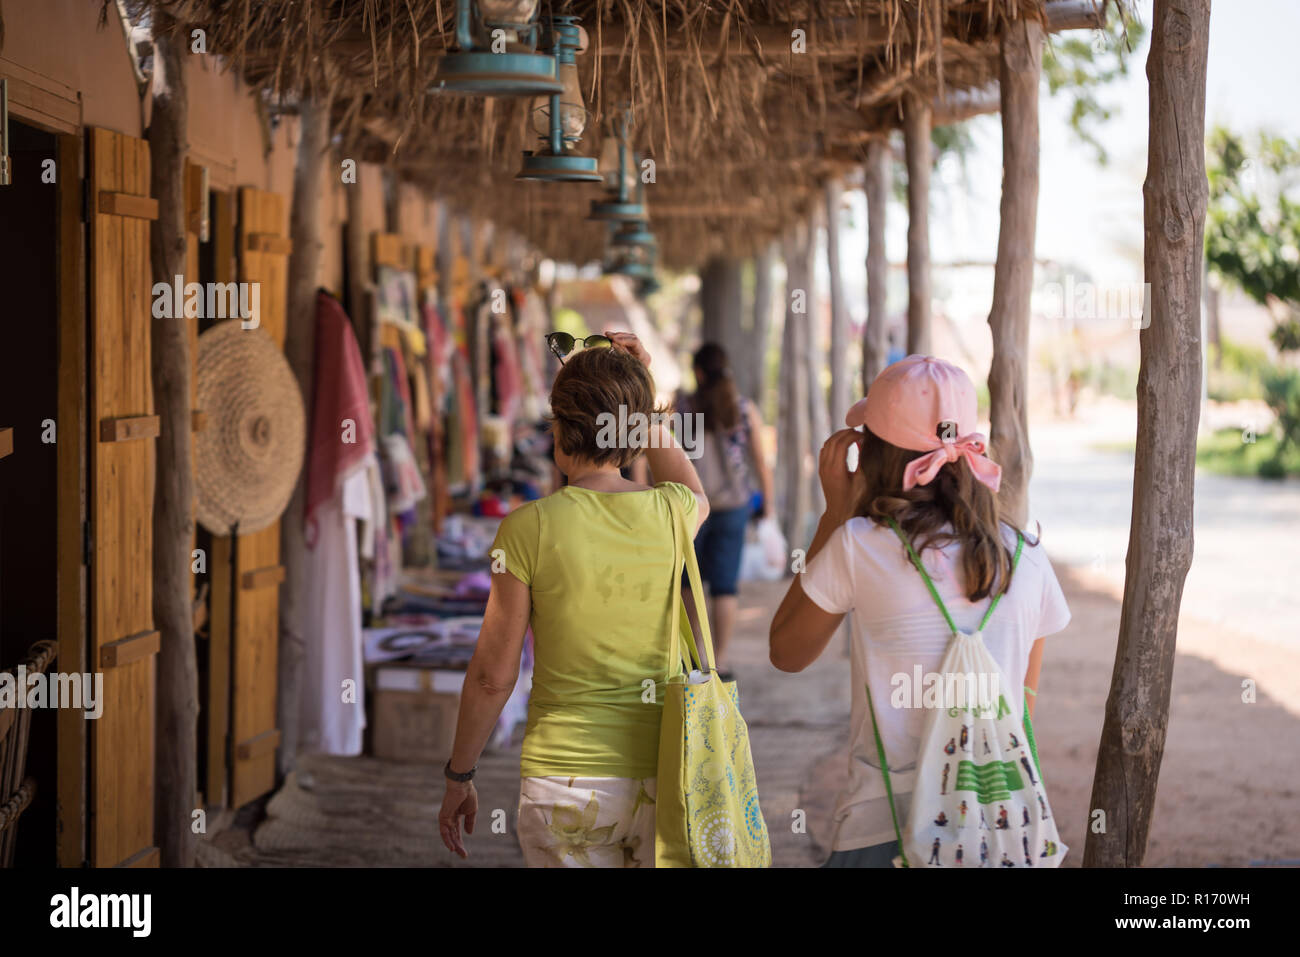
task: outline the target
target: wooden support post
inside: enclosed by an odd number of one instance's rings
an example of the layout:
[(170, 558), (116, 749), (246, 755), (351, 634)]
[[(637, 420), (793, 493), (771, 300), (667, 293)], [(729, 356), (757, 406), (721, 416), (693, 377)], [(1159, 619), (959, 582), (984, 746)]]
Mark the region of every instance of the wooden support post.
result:
[(850, 403), (848, 375), (848, 313), (843, 286), (841, 265), (839, 232), (843, 189), (840, 182), (833, 178), (825, 186), (827, 250), (829, 277), (829, 292), (831, 312), (829, 359), (830, 371), (829, 428), (833, 431), (844, 427), (846, 414)]
[[(191, 555), (194, 492), (191, 450), (191, 358), (187, 318), (151, 320), (151, 373), (155, 408), (162, 426), (156, 446), (153, 524), (153, 621), (161, 637), (157, 663), (155, 828), (163, 866), (184, 867), (193, 864), (196, 842), (191, 826), (197, 788), (197, 731), (198, 671), (193, 629)], [(154, 281), (170, 282), (187, 271), (187, 224), (184, 179), (187, 144), (187, 106), (181, 35), (169, 31), (171, 17), (160, 12), (154, 39), (155, 63), (163, 75), (153, 85), (152, 119), (148, 134), (151, 156), (151, 189), (159, 211), (149, 239)]]
[(774, 293), (772, 273), (776, 255), (775, 243), (768, 243), (754, 259), (754, 293), (752, 330), (746, 349), (745, 375), (743, 392), (761, 406), (766, 395), (768, 343), (771, 331)]
[(931, 265), (928, 221), (931, 159), (931, 106), (929, 101), (910, 91), (903, 99), (904, 118), (903, 123), (907, 171), (908, 177), (907, 190), (909, 215), (907, 264), (908, 270), (908, 313), (907, 346), (909, 354), (929, 354), (931, 350)]
[(1001, 214), (990, 322), (994, 349), (988, 378), (991, 421), (991, 457), (1003, 467), (999, 497), (1003, 518), (1022, 528), (1028, 520), (1028, 484), (1032, 469), (1032, 454), (1029, 443), (1027, 409), (1030, 306), (1033, 283), (1039, 168), (1039, 131), (1038, 102), (1043, 34), (1040, 22), (1028, 19), (1007, 23), (1001, 36), (999, 64), (1003, 157)]
[(820, 204), (814, 202), (807, 218), (806, 247), (799, 260), (806, 265), (807, 313), (804, 332), (807, 340), (806, 351), (809, 415), (808, 449), (812, 454), (813, 474), (809, 490), (811, 507), (814, 515), (820, 512), (824, 504), (824, 495), (816, 473), (817, 452), (831, 432), (826, 389), (822, 373), (826, 364), (825, 350), (821, 337), (821, 314), (816, 265), (816, 239), (822, 211)]
[(1144, 185), (1145, 279), (1150, 284), (1140, 336), (1141, 359), (1137, 392), (1138, 414), (1132, 514), (1119, 638), (1090, 803), (1090, 823), (1095, 825), (1097, 812), (1104, 813), (1105, 831), (1089, 827), (1083, 865), (1093, 867), (1137, 867), (1143, 865), (1165, 740), (1181, 597), (1193, 552), (1193, 508), (1196, 446), (1202, 374), (1200, 300), (1204, 226), (1208, 193), (1203, 144), (1210, 0), (1155, 0), (1147, 70), (1150, 110), (1147, 177)]
[[(322, 96), (304, 98), (300, 105), (301, 128), (290, 215), (290, 238), (292, 245), (288, 266), (288, 303), (285, 345), (286, 356), (301, 389), (305, 408), (312, 409), (317, 279), (321, 252), (320, 200), (329, 148), (330, 97), (327, 91)], [(307, 549), (303, 531), (306, 473), (303, 469), (281, 523), (281, 560), (286, 580), (280, 592), (280, 638), (278, 649), (277, 724), (280, 731), (277, 776), (282, 779), (294, 766), (299, 744), (299, 713), (304, 643), (312, 638), (301, 631), (311, 590), (306, 577)]]
[(782, 248), (787, 273), (785, 322), (781, 354), (779, 393), (781, 397), (778, 419), (779, 466), (777, 480), (780, 484), (781, 522), (785, 536), (792, 547), (802, 547), (807, 540), (812, 512), (811, 486), (813, 478), (807, 467), (811, 442), (808, 364), (809, 326), (808, 288), (812, 269), (807, 222), (799, 222), (783, 237)]
[(714, 342), (726, 348), (734, 366), (741, 343), (741, 318), (743, 289), (741, 261), (733, 258), (716, 257), (709, 260), (701, 271), (699, 298), (702, 316), (699, 343)]
[(863, 394), (886, 364), (888, 352), (887, 279), (888, 267), (885, 242), (886, 211), (891, 179), (891, 161), (888, 139), (878, 137), (868, 142), (864, 188), (867, 208), (868, 242), (866, 261), (867, 301), (867, 317), (863, 337)]

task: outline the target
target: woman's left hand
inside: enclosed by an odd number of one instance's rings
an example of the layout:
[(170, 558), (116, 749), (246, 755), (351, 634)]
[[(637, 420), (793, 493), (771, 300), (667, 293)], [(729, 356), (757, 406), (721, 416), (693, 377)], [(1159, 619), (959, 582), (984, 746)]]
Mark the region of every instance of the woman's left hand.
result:
[(612, 332), (607, 330), (604, 334), (610, 339), (614, 347), (625, 351), (641, 362), (646, 367), (650, 366), (651, 358), (635, 334), (624, 332)]
[(447, 848), (463, 859), (467, 859), (469, 855), (461, 839), (459, 818), (463, 816), (465, 820), (465, 830), (468, 835), (473, 833), (478, 806), (477, 793), (472, 781), (463, 783), (447, 780), (445, 796), (438, 817), (441, 836)]

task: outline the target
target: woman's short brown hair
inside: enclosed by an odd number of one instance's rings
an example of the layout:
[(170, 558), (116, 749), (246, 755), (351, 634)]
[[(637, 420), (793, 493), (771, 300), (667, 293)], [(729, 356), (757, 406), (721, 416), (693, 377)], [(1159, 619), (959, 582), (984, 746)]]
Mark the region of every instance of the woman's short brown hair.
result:
[[(609, 415), (615, 423), (627, 422), (630, 433), (634, 412), (644, 416), (647, 422), (654, 422), (652, 416), (665, 411), (655, 407), (655, 386), (648, 369), (638, 360), (622, 350), (611, 348), (579, 350), (568, 357), (555, 378), (550, 395), (551, 415), (557, 445), (567, 455), (599, 465), (613, 464), (620, 468), (628, 466), (643, 453), (644, 445), (627, 442), (628, 434), (615, 431), (616, 441), (610, 442)], [(621, 418), (620, 407), (626, 410)]]

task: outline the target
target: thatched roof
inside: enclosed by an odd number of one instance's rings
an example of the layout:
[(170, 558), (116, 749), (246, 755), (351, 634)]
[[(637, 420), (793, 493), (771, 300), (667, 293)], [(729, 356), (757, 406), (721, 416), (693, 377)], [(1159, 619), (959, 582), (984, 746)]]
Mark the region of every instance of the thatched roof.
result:
[[(646, 190), (663, 263), (691, 266), (720, 251), (744, 256), (803, 213), (828, 176), (860, 160), (867, 141), (899, 125), (904, 95), (919, 95), (935, 105), (937, 123), (996, 108), (997, 35), (1008, 19), (1037, 18), (1053, 30), (1086, 25), (1106, 0), (573, 0), (554, 9), (581, 16), (590, 44), (578, 62), (587, 106), (594, 112), (582, 149), (597, 155), (603, 115), (628, 102), (636, 114), (634, 146), (656, 160), (656, 182)], [(583, 220), (599, 186), (515, 182), (521, 151), (537, 144), (527, 122), (528, 99), (457, 98), (429, 92), (441, 53), (453, 45), (455, 0), (151, 0), (183, 25), (205, 27), (209, 51), (225, 55), (246, 79), (280, 101), (330, 91), (336, 128), (351, 155), (386, 162), (458, 206), (507, 225), (553, 256), (577, 262), (600, 258), (605, 230)], [(793, 29), (805, 30), (806, 53), (790, 52)]]

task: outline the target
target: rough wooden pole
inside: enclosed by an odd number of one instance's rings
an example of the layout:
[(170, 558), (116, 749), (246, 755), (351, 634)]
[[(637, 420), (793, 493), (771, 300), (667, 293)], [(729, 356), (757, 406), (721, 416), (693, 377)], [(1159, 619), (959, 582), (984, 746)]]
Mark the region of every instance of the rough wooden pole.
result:
[(754, 259), (754, 292), (752, 333), (748, 348), (750, 369), (747, 394), (761, 406), (766, 395), (768, 345), (771, 332), (774, 289), (772, 273), (775, 260), (775, 243), (769, 243)]
[(907, 346), (909, 354), (929, 354), (931, 350), (931, 261), (928, 221), (931, 159), (931, 107), (928, 100), (910, 91), (904, 98), (903, 128), (908, 179), (907, 188), (909, 219), (907, 235), (908, 243), (908, 313)]
[[(198, 670), (193, 626), (191, 552), (194, 529), (192, 457), (191, 362), (188, 330), (182, 309), (177, 317), (151, 320), (151, 372), (155, 411), (161, 420), (157, 439), (153, 523), (153, 620), (162, 638), (157, 662), (155, 827), (163, 867), (187, 867), (193, 865), (196, 841), (191, 825), (197, 792), (197, 744)], [(151, 262), (154, 281), (172, 284), (186, 272), (187, 247), (184, 178), (187, 149), (187, 101), (183, 65), (183, 36), (170, 30), (176, 25), (166, 13), (158, 13), (154, 42), (155, 70), (151, 124), (148, 133), (151, 155), (151, 194), (158, 202), (158, 216), (151, 231)]]
[(1027, 405), (1030, 307), (1032, 295), (1038, 190), (1039, 144), (1038, 95), (1041, 68), (1042, 26), (1036, 19), (1008, 22), (1001, 35), (999, 64), (1003, 157), (1003, 176), (999, 235), (990, 321), (994, 349), (988, 378), (991, 420), (990, 441), (992, 458), (1002, 466), (1002, 481), (999, 498), (1004, 518), (1023, 528), (1028, 519), (1028, 484), (1033, 466), (1028, 434)]
[(699, 295), (702, 317), (699, 342), (715, 342), (727, 349), (734, 363), (743, 344), (741, 337), (741, 322), (743, 291), (743, 273), (741, 260), (725, 257), (715, 257), (707, 262), (699, 274), (701, 282)]
[(848, 378), (849, 332), (848, 312), (844, 294), (840, 255), (840, 238), (839, 233), (843, 188), (838, 179), (830, 179), (825, 186), (827, 250), (829, 276), (830, 326), (829, 362), (830, 368), (829, 429), (844, 428), (844, 418), (850, 403), (849, 395), (850, 387)]
[[(1181, 595), (1193, 552), (1193, 507), (1195, 452), (1201, 389), (1200, 312), (1202, 243), (1208, 193), (1203, 141), (1210, 0), (1155, 0), (1147, 68), (1150, 114), (1147, 177), (1144, 186), (1144, 268), (1150, 292), (1145, 304), (1137, 398), (1138, 410), (1133, 503), (1119, 639), (1093, 785), (1084, 866), (1141, 866), (1145, 853), (1165, 740)], [(1098, 812), (1104, 814), (1105, 832), (1097, 831)]]
[(810, 443), (808, 362), (807, 353), (809, 319), (807, 303), (810, 267), (807, 254), (809, 246), (806, 223), (799, 223), (782, 240), (782, 250), (786, 268), (786, 305), (780, 368), (778, 428), (778, 481), (780, 486), (781, 518), (784, 533), (792, 548), (799, 547), (806, 541), (811, 511), (810, 478), (807, 467)]
[(863, 340), (863, 394), (886, 364), (888, 351), (887, 283), (888, 273), (885, 237), (887, 204), (891, 178), (891, 160), (888, 140), (878, 136), (868, 143), (864, 182), (868, 222), (868, 242), (866, 259), (867, 315)]
[(819, 513), (824, 503), (823, 491), (815, 473), (816, 454), (831, 431), (827, 401), (827, 384), (823, 375), (826, 359), (822, 338), (821, 310), (816, 267), (817, 232), (822, 211), (820, 204), (814, 203), (809, 215), (807, 229), (802, 235), (805, 245), (800, 255), (800, 262), (806, 271), (807, 309), (805, 328), (809, 415), (809, 435), (807, 448), (813, 453), (812, 461), (814, 469), (809, 491), (811, 507), (814, 514)]
[[(323, 97), (305, 97), (300, 103), (300, 137), (294, 177), (290, 225), (292, 247), (288, 267), (288, 293), (285, 353), (299, 385), (309, 417), (313, 402), (315, 306), (321, 251), (320, 199), (328, 157), (330, 104), (327, 92)], [(302, 668), (304, 644), (315, 636), (304, 635), (302, 628), (307, 604), (311, 599), (311, 585), (306, 576), (306, 544), (304, 536), (305, 470), (303, 470), (281, 523), (281, 561), (285, 568), (285, 580), (280, 592), (280, 626), (277, 715), (281, 737), (276, 766), (281, 778), (294, 768), (299, 745)]]

